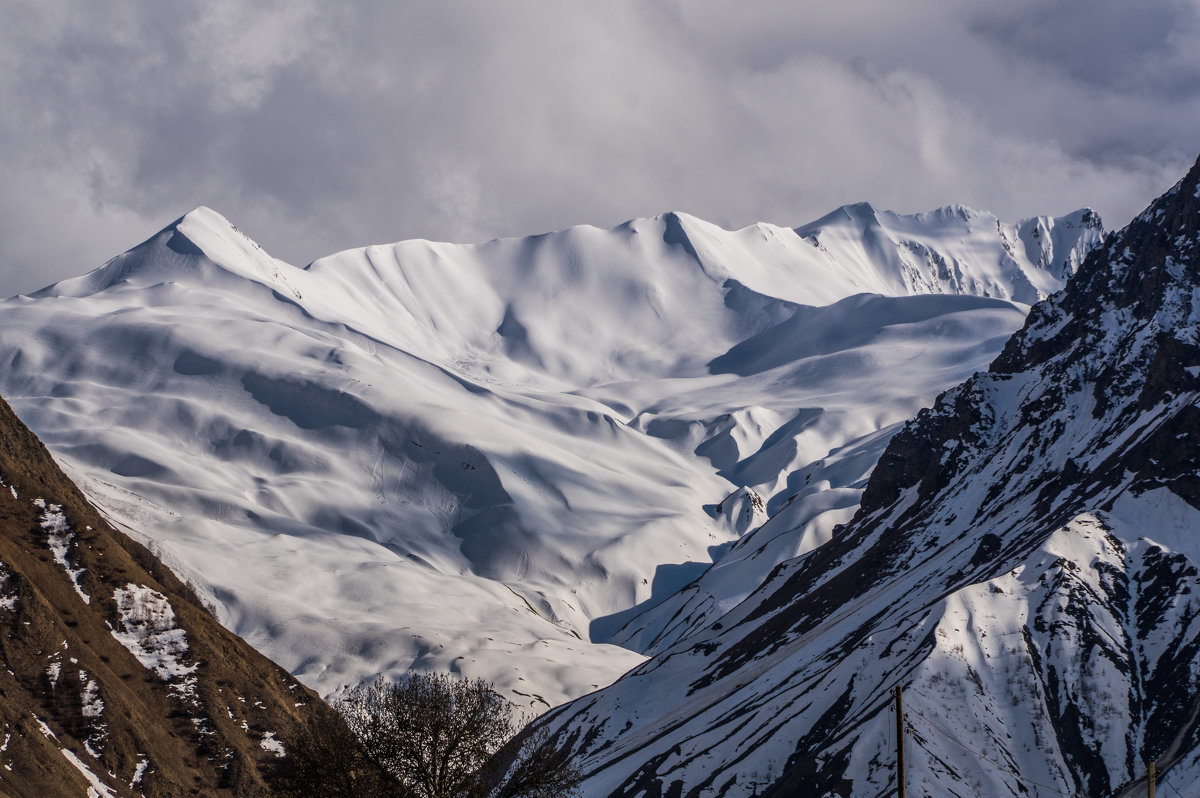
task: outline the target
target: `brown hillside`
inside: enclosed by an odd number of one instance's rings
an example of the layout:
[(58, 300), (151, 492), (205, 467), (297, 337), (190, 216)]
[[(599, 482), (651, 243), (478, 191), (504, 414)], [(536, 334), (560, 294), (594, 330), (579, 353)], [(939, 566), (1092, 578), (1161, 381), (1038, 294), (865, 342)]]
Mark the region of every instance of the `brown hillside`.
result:
[(109, 526), (60, 470), (40, 442), (0, 399), (0, 667), (0, 794), (11, 796), (103, 796), (266, 795), (264, 777), (282, 749), (272, 740), (288, 745), (304, 718), (331, 712), (315, 695), (222, 626), (196, 600), (194, 595), (143, 547)]

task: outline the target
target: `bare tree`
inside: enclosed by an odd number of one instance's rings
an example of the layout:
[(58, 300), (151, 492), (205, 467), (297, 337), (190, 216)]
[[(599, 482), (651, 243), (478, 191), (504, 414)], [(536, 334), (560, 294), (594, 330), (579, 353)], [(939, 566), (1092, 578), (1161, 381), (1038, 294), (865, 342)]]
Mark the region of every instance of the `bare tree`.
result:
[[(336, 705), (370, 758), (420, 798), (565, 798), (577, 794), (580, 773), (544, 733), (530, 732), (513, 741), (517, 728), (512, 705), (483, 680), (463, 680), (444, 674), (413, 674), (394, 684), (379, 680), (352, 690)], [(494, 759), (495, 754), (511, 740), (506, 756)]]
[(278, 762), (275, 769), (275, 786), (279, 794), (296, 798), (319, 796), (330, 798), (416, 798), (414, 794), (368, 756), (364, 747), (342, 719), (335, 713), (316, 715), (288, 745), (286, 757)]
[(493, 758), (488, 767), (489, 774), (484, 783), (492, 788), (481, 794), (494, 798), (560, 798), (577, 795), (582, 773), (572, 760), (568, 751), (557, 746), (545, 727), (527, 726), (525, 730), (507, 746), (505, 751)]

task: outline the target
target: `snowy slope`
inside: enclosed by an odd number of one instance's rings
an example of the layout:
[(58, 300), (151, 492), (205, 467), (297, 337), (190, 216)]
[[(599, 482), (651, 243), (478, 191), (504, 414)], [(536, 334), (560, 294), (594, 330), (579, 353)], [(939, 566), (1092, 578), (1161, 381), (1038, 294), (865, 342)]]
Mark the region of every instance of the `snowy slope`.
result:
[[(760, 225), (733, 233), (680, 214), (471, 246), (412, 241), (339, 253), (300, 269), (272, 258), (219, 215), (203, 207), (88, 275), (4, 303), (0, 318), (0, 390), (105, 511), (140, 534), (211, 603), (228, 626), (321, 692), (411, 667), (445, 669), (486, 677), (535, 708), (544, 708), (606, 684), (644, 658), (605, 639), (694, 578), (793, 494), (837, 484), (836, 508), (804, 503), (817, 528), (852, 505), (885, 436), (940, 391), (984, 366), (1023, 319), (1026, 301), (1056, 286), (1101, 235), (1091, 212), (1008, 225), (964, 208), (905, 218), (854, 206), (854, 221), (878, 219), (860, 238), (839, 218), (797, 231)], [(852, 468), (832, 464), (847, 447), (859, 451)], [(807, 489), (788, 475), (809, 468)]]
[(1200, 161), (1182, 182), (1087, 259), (1066, 289), (1038, 305), (990, 368), (949, 391), (892, 437), (867, 483), (859, 509), (824, 545), (780, 564), (759, 588), (717, 620), (701, 626), (605, 690), (558, 709), (545, 721), (584, 757), (587, 795), (870, 796), (889, 794), (896, 782), (890, 689), (903, 686), (908, 724), (908, 788), (918, 796), (1144, 795), (1145, 761), (1157, 762), (1160, 794), (1196, 795), (1200, 775), (1200, 474)]
[(185, 587), (140, 545), (110, 527), (61, 471), (46, 450), (0, 398), (0, 680), (0, 794), (5, 796), (142, 798), (169, 795), (252, 796), (267, 794), (281, 756), (309, 723), (327, 723), (334, 712), (281, 669), (216, 622)]

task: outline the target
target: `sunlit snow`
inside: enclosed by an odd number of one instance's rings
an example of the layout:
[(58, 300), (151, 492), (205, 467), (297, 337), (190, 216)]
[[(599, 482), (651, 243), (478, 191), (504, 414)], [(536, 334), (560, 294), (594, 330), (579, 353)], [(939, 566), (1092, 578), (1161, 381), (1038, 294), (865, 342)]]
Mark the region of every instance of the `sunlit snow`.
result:
[[(106, 513), (168, 562), (234, 631), (321, 692), (415, 667), (491, 679), (511, 698), (537, 711), (600, 687), (743, 597), (776, 563), (820, 544), (855, 508), (865, 478), (895, 427), (947, 388), (987, 365), (1035, 299), (1059, 287), (1101, 233), (1090, 212), (1010, 223), (958, 206), (907, 217), (856, 204), (797, 230), (764, 224), (730, 232), (682, 213), (470, 246), (411, 241), (342, 252), (300, 269), (274, 259), (215, 212), (203, 208), (90, 274), (5, 303), (0, 319), (0, 391)], [(716, 562), (720, 564), (686, 594), (675, 595)]]

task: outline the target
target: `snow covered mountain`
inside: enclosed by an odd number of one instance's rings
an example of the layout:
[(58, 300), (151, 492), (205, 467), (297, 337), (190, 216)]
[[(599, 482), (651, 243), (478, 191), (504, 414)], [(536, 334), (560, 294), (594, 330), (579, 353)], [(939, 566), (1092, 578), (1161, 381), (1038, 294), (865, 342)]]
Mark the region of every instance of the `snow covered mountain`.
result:
[(1144, 795), (1145, 762), (1156, 762), (1160, 794), (1196, 795), (1200, 777), (1200, 337), (1200, 161), (1181, 182), (1087, 258), (1065, 290), (1038, 304), (987, 371), (946, 392), (891, 439), (870, 478), (855, 516), (820, 547), (781, 563), (757, 590), (718, 619), (690, 632), (607, 689), (556, 710), (544, 720), (585, 758), (588, 796), (879, 796), (895, 788), (895, 744), (889, 690), (903, 686), (908, 725), (908, 788), (916, 795)]
[(96, 503), (164, 558), (232, 629), (323, 694), (373, 675), (427, 667), (486, 677), (532, 707), (545, 709), (610, 682), (663, 642), (660, 619), (647, 613), (728, 553), (736, 541), (786, 505), (788, 525), (807, 529), (743, 558), (739, 585), (706, 579), (696, 620), (757, 584), (773, 564), (819, 543), (854, 510), (865, 477), (896, 425), (990, 361), (1023, 320), (1027, 304), (1057, 288), (1102, 235), (1091, 211), (1012, 224), (960, 207), (904, 217), (857, 204), (797, 231), (760, 224), (733, 233), (681, 214), (468, 247), (415, 241), (342, 252), (300, 269), (276, 260), (212, 210), (200, 208), (92, 273), (0, 304), (0, 389)]

